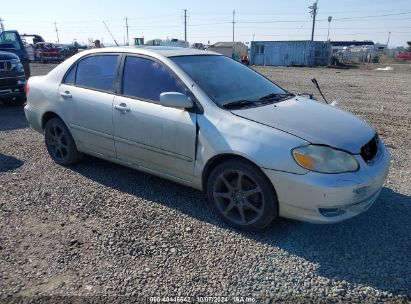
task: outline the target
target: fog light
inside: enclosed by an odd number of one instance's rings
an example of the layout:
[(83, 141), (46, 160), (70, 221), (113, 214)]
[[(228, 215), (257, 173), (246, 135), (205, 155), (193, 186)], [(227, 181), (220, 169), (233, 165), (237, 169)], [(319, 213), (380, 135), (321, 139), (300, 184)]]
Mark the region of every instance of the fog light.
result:
[(342, 209), (338, 208), (320, 208), (318, 209), (321, 214), (326, 217), (333, 217), (341, 215), (345, 213), (346, 211)]

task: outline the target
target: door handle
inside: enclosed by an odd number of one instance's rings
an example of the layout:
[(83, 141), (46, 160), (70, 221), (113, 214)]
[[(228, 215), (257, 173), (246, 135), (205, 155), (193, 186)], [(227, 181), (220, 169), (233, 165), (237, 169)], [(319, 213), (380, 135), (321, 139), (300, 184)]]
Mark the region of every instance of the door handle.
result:
[(72, 98), (72, 96), (70, 92), (71, 91), (63, 91), (65, 92), (61, 92), (60, 95), (65, 98)]
[(128, 107), (127, 106), (125, 103), (122, 103), (118, 105), (114, 105), (114, 109), (118, 110), (119, 111), (123, 114), (127, 113), (125, 112), (130, 112), (130, 108)]

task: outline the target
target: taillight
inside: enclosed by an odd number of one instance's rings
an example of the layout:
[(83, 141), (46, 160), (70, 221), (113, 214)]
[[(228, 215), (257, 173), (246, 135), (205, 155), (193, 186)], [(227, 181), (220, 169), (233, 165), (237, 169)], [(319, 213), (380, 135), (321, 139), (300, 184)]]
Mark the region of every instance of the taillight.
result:
[(27, 96), (28, 93), (30, 88), (27, 80), (25, 87), (25, 92)]

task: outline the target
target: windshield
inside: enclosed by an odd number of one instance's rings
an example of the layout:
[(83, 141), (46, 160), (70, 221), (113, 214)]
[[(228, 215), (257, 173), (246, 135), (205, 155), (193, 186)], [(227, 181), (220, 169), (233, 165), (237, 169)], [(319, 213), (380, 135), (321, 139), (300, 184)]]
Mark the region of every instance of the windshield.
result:
[(275, 94), (285, 94), (286, 92), (267, 79), (251, 69), (225, 56), (209, 55), (198, 55), (196, 56), (179, 56), (170, 58), (196, 82), (203, 90), (217, 105), (222, 106), (238, 101), (250, 100), (251, 101), (258, 100), (263, 97)]

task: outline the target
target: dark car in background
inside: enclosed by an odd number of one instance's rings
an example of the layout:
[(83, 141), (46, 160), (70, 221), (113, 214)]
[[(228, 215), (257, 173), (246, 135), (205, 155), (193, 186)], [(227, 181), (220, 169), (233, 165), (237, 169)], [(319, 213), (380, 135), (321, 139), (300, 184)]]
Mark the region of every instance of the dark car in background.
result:
[(64, 52), (63, 51), (59, 46), (52, 43), (46, 42), (39, 42), (34, 45), (34, 59), (40, 61), (41, 63), (56, 62), (61, 62), (65, 60)]
[(77, 47), (73, 45), (59, 44), (57, 46), (63, 55), (64, 59), (66, 59), (78, 53), (78, 49)]
[(26, 99), (25, 89), (26, 81), (30, 76), (30, 69), (28, 56), (21, 39), (17, 31), (4, 31), (0, 33), (0, 101), (3, 103), (21, 105), (25, 103)]
[(22, 105), (26, 100), (25, 92), (25, 88), (26, 80), (23, 67), (18, 56), (13, 53), (9, 52), (4, 52), (0, 51), (0, 100), (4, 103), (9, 103), (18, 105)]
[(24, 68), (26, 78), (28, 79), (30, 76), (30, 71), (29, 60), (27, 52), (25, 48), (22, 40), (18, 32), (13, 30), (7, 30), (9, 31), (4, 31), (0, 33), (0, 51), (10, 52), (15, 54), (19, 57), (20, 61)]

